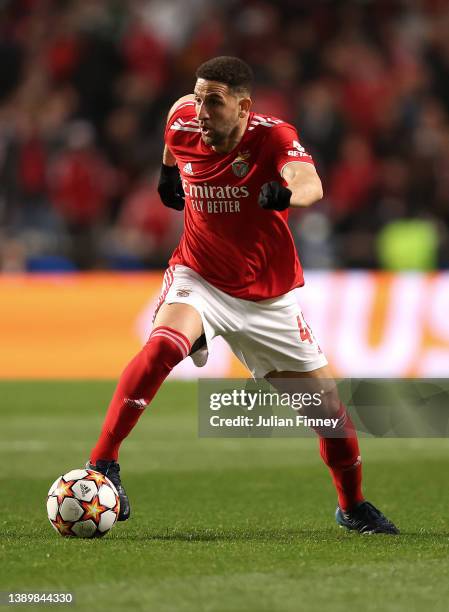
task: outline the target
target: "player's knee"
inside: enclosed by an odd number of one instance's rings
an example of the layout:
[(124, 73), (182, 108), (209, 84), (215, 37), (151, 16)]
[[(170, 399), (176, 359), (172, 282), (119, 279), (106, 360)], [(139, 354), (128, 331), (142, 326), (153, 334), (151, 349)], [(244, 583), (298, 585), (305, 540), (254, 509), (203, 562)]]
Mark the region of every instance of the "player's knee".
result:
[[(313, 396), (318, 396), (320, 400), (310, 404), (308, 401), (307, 405), (302, 405), (300, 408), (296, 409), (299, 414), (310, 417), (323, 419), (336, 418), (340, 419), (341, 415), (341, 403), (337, 392), (334, 391), (323, 393), (316, 388), (313, 392)], [(312, 396), (312, 391), (308, 393)]]
[(165, 326), (154, 328), (146, 344), (142, 350), (146, 359), (148, 368), (153, 371), (158, 370), (170, 372), (169, 371), (190, 354), (191, 347), (190, 343), (186, 336), (177, 330)]
[(338, 393), (335, 389), (326, 393), (322, 394), (322, 399), (320, 408), (322, 413), (327, 417), (332, 417), (340, 415), (341, 409), (341, 404)]

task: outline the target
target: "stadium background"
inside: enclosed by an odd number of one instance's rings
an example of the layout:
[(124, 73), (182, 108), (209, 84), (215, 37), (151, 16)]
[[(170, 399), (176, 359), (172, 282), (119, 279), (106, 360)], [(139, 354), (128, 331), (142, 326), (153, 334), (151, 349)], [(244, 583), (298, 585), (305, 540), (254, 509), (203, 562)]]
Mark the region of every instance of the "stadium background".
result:
[[(247, 60), (256, 71), (255, 108), (294, 123), (306, 148), (312, 152), (324, 185), (325, 199), (308, 210), (291, 210), (290, 223), (306, 271), (306, 288), (298, 293), (306, 315), (338, 375), (442, 376), (449, 366), (449, 279), (443, 271), (449, 263), (449, 9), (445, 0), (337, 2), (261, 1), (152, 0), (147, 2), (18, 0), (0, 6), (0, 290), (3, 315), (0, 320), (0, 376), (5, 377), (70, 377), (113, 378), (145, 339), (165, 264), (180, 235), (183, 216), (160, 205), (156, 190), (166, 112), (174, 100), (192, 89), (196, 65), (217, 54), (236, 54)], [(201, 375), (244, 375), (244, 371), (218, 339), (212, 359)], [(174, 376), (195, 378), (200, 372), (190, 362), (177, 367)], [(41, 273), (67, 273), (50, 279)]]
[(174, 612), (276, 612), (421, 611), (446, 612), (449, 593), (448, 438), (361, 439), (366, 496), (401, 528), (400, 538), (350, 536), (334, 524), (335, 492), (312, 438), (198, 438), (197, 375), (247, 375), (218, 339), (207, 368), (197, 371), (188, 359), (172, 375), (185, 379), (166, 382), (122, 449), (120, 461), (134, 516), (99, 541), (70, 540), (58, 537), (47, 523), (45, 493), (58, 474), (82, 465), (97, 436), (119, 372), (146, 339), (166, 260), (179, 237), (183, 216), (162, 206), (155, 192), (166, 112), (174, 99), (192, 90), (194, 69), (204, 59), (223, 52), (242, 56), (256, 72), (255, 107), (295, 123), (304, 145), (312, 152), (324, 183), (325, 199), (308, 210), (291, 212), (291, 225), (306, 271), (306, 286), (298, 292), (305, 314), (337, 374), (345, 376), (447, 376), (449, 364), (449, 245), (449, 3), (445, 0), (260, 1), (256, 0), (0, 0), (0, 567), (0, 604), (3, 590), (73, 591), (80, 609)]

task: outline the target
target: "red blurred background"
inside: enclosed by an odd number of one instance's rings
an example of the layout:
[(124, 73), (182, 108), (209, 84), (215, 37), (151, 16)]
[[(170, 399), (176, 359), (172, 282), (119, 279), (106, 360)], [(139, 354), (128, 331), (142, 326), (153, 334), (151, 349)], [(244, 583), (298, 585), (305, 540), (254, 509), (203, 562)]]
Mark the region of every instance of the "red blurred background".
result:
[(388, 0), (343, 2), (203, 0), (78, 1), (16, 0), (0, 4), (0, 268), (3, 272), (106, 269), (135, 270), (164, 267), (181, 231), (182, 216), (161, 206), (155, 190), (166, 111), (176, 98), (193, 90), (195, 67), (204, 60), (219, 54), (235, 54), (250, 62), (256, 74), (255, 109), (278, 116), (297, 125), (302, 142), (313, 154), (326, 191), (324, 200), (307, 211), (292, 211), (291, 225), (305, 267), (326, 269), (343, 267), (430, 270), (449, 267), (449, 3), (444, 0)]

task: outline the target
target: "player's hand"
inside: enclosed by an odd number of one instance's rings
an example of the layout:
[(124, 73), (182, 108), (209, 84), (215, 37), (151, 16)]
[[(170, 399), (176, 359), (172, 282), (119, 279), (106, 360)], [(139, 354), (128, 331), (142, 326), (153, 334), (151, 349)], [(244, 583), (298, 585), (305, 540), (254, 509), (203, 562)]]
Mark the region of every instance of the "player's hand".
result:
[(179, 211), (183, 210), (185, 205), (185, 195), (183, 189), (179, 170), (177, 166), (169, 166), (162, 163), (160, 176), (157, 190), (164, 205)]
[(283, 186), (279, 183), (273, 180), (272, 182), (266, 183), (262, 186), (258, 199), (259, 206), (264, 209), (282, 211), (288, 208), (290, 204), (290, 199), (292, 194), (291, 190)]

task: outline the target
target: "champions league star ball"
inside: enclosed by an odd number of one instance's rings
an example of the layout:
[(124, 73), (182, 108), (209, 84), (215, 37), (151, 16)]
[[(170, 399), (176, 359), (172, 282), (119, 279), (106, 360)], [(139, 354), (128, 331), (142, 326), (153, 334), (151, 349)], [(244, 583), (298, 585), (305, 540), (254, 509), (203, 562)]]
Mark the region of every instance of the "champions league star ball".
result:
[(116, 489), (112, 482), (101, 473), (88, 469), (75, 469), (57, 478), (49, 490), (47, 500), (47, 509), (48, 517), (52, 526), (61, 536), (68, 537), (94, 538), (103, 536), (116, 524), (120, 506), (119, 497)]

